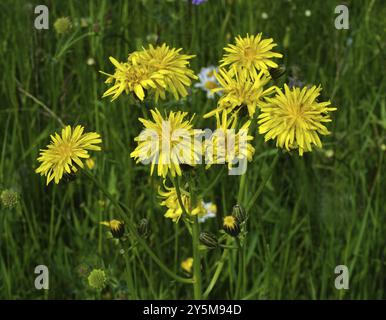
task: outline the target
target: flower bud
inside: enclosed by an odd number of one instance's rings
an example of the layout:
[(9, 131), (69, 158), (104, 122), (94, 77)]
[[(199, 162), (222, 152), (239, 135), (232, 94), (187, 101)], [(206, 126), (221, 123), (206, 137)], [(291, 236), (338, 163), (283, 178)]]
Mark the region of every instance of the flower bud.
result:
[(232, 216), (234, 216), (240, 224), (246, 221), (248, 216), (245, 210), (241, 205), (237, 204), (233, 207)]
[(1, 202), (4, 207), (8, 209), (12, 209), (16, 207), (19, 201), (19, 195), (17, 192), (10, 189), (7, 189), (2, 191), (0, 196)]
[(213, 234), (208, 232), (201, 232), (199, 236), (199, 238), (200, 242), (206, 246), (211, 249), (218, 247), (218, 241), (217, 237)]
[(269, 71), (270, 76), (271, 74), (272, 79), (276, 80), (283, 76), (286, 71), (285, 67), (286, 66), (282, 65), (275, 68), (270, 68)]
[(240, 226), (237, 220), (234, 216), (225, 216), (223, 222), (223, 228), (225, 232), (234, 237), (237, 237), (240, 232)]
[(71, 29), (72, 26), (71, 21), (68, 17), (60, 17), (62, 18), (58, 18), (54, 23), (54, 27), (55, 31), (59, 34), (63, 34), (67, 32)]
[(107, 284), (107, 278), (104, 270), (98, 269), (93, 269), (90, 273), (88, 277), (88, 282), (90, 286), (91, 287), (99, 291), (105, 288)]
[(150, 233), (149, 222), (146, 218), (144, 218), (140, 220), (137, 226), (137, 230), (139, 235), (144, 238), (148, 237)]

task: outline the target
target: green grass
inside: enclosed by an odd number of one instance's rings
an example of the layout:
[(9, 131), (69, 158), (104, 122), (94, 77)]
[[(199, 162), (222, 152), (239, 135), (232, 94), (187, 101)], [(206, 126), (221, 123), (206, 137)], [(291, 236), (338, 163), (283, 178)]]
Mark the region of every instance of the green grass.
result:
[[(131, 106), (129, 97), (123, 96), (113, 102), (101, 98), (106, 86), (99, 70), (112, 71), (109, 55), (123, 60), (128, 53), (146, 44), (148, 35), (158, 33), (160, 40), (197, 56), (190, 65), (197, 72), (204, 66), (218, 63), (224, 46), (239, 34), (263, 32), (278, 43), (277, 51), (282, 52), (288, 75), (296, 75), (306, 84), (322, 84), (323, 98), (330, 99), (338, 108), (329, 127), (333, 134), (323, 138), (324, 148), (301, 157), (295, 154), (282, 153), (266, 186), (249, 211), (248, 234), (242, 254), (245, 258), (245, 271), (238, 275), (237, 253), (232, 250), (209, 298), (284, 299), (385, 299), (385, 197), (385, 152), (380, 146), (386, 143), (386, 83), (384, 68), (386, 60), (386, 7), (383, 1), (347, 1), (350, 11), (350, 30), (334, 29), (334, 9), (341, 1), (239, 1), (211, 0), (198, 8), (183, 1), (130, 0), (125, 1), (46, 1), (50, 10), (50, 30), (35, 30), (33, 7), (45, 1), (31, 2), (18, 0), (0, 2), (0, 142), (0, 188), (12, 188), (20, 192), (20, 206), (15, 210), (0, 209), (0, 297), (4, 299), (85, 299), (100, 297), (87, 285), (87, 277), (79, 271), (79, 266), (106, 269), (110, 284), (101, 294), (101, 298), (184, 299), (193, 298), (193, 286), (176, 282), (165, 274), (138, 245), (127, 255), (132, 269), (132, 281), (128, 284), (124, 258), (113, 241), (107, 239), (99, 221), (118, 216), (117, 211), (98, 189), (82, 174), (72, 183), (46, 186), (44, 179), (34, 173), (38, 151), (48, 143), (49, 135), (61, 127), (59, 119), (71, 125), (81, 124), (102, 134), (104, 151), (96, 155), (95, 175), (108, 189), (111, 194), (129, 208), (136, 222), (145, 217), (150, 220), (151, 236), (146, 241), (168, 267), (183, 276), (180, 261), (192, 255), (190, 237), (183, 223), (176, 225), (163, 217), (164, 208), (159, 205), (156, 191), (161, 179), (149, 176), (149, 168), (134, 163), (129, 156), (135, 145), (133, 140), (141, 128), (138, 118), (146, 107)], [(220, 228), (222, 216), (229, 214), (238, 197), (240, 177), (223, 175), (204, 197), (218, 205), (218, 217), (200, 226), (215, 233)], [(242, 201), (248, 203), (256, 189), (267, 176), (276, 149), (273, 143), (264, 143), (262, 136), (256, 135), (254, 160), (248, 167)], [(195, 89), (188, 99), (170, 103), (168, 109), (196, 112), (198, 117), (215, 104)], [(213, 250), (202, 254), (203, 287), (207, 287), (223, 251)], [(75, 25), (70, 33), (58, 37), (52, 23), (60, 16), (69, 16), (74, 22), (85, 16), (91, 25), (84, 28)], [(50, 272), (50, 291), (37, 291), (34, 286), (34, 267), (40, 264), (48, 265)], [(350, 272), (350, 290), (336, 290), (334, 268), (341, 264), (347, 265)], [(221, 169), (197, 170), (197, 188), (201, 192), (210, 185)], [(200, 127), (213, 127), (213, 121), (200, 121)], [(96, 64), (90, 67), (86, 62), (91, 56)], [(261, 19), (262, 11), (270, 15), (268, 20)], [(333, 157), (327, 157), (325, 150), (333, 150)], [(312, 11), (310, 18), (304, 15), (306, 8)]]

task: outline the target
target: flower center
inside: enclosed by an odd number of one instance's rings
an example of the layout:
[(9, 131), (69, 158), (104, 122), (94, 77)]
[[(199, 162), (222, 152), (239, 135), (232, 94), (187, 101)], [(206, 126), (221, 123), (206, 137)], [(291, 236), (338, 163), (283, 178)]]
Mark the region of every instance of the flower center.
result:
[(204, 86), (205, 88), (209, 90), (214, 89), (218, 87), (216, 83), (212, 81), (207, 81)]
[(254, 48), (248, 47), (244, 50), (244, 57), (246, 61), (250, 62), (254, 60), (256, 56), (257, 52)]

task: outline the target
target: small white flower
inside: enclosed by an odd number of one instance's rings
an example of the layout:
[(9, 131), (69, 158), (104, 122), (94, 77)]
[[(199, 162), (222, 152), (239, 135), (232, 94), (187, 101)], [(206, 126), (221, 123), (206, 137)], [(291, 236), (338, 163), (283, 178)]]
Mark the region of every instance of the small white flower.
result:
[(266, 12), (262, 12), (261, 16), (263, 20), (264, 18), (264, 20), (268, 19), (268, 14)]
[(206, 202), (202, 201), (203, 206), (206, 211), (206, 214), (198, 218), (198, 222), (201, 223), (205, 222), (207, 219), (216, 217), (217, 210), (217, 206), (214, 203), (210, 202)]
[(305, 16), (308, 17), (310, 17), (312, 13), (311, 10), (307, 9), (305, 12)]
[(194, 87), (199, 88), (200, 88), (206, 92), (208, 98), (214, 98), (214, 94), (211, 90), (218, 87), (219, 85), (218, 81), (217, 80), (214, 75), (215, 70), (217, 73), (218, 69), (219, 68), (212, 66), (208, 66), (210, 67), (202, 68), (201, 70), (199, 74), (198, 73), (199, 82), (194, 85)]

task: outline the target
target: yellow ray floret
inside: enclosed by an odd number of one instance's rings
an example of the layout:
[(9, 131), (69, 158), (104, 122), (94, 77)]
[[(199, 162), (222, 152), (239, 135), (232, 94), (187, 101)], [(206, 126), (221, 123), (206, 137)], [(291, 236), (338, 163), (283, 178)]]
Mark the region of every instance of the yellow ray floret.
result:
[(324, 124), (331, 121), (328, 112), (336, 110), (336, 108), (330, 106), (330, 101), (324, 102), (318, 102), (317, 98), (322, 90), (320, 86), (314, 86), (310, 88), (294, 88), (290, 89), (286, 84), (284, 92), (280, 89), (276, 89), (277, 95), (272, 98), (266, 98), (267, 102), (261, 108), (261, 113), (258, 118), (259, 129), (259, 133), (265, 135), (265, 141), (272, 139), (276, 139), (276, 146), (289, 150), (294, 149), (298, 149), (299, 155), (302, 156), (304, 152), (312, 151), (312, 145), (322, 148), (322, 144), (319, 135), (327, 135), (329, 132)]
[(94, 132), (88, 133), (83, 133), (84, 129), (80, 124), (73, 129), (69, 125), (62, 129), (61, 135), (55, 132), (55, 135), (51, 135), (51, 142), (46, 149), (40, 151), (40, 155), (37, 160), (42, 164), (36, 169), (36, 173), (47, 176), (47, 186), (52, 179), (57, 185), (65, 173), (69, 174), (77, 172), (78, 168), (82, 168), (84, 167), (82, 159), (88, 159), (89, 157), (88, 150), (98, 151), (102, 149), (96, 145), (102, 142), (100, 135)]
[(269, 68), (277, 68), (278, 66), (275, 62), (270, 59), (275, 58), (281, 58), (282, 54), (271, 51), (276, 46), (272, 38), (266, 39), (262, 39), (262, 34), (260, 33), (255, 36), (253, 35), (244, 37), (238, 36), (235, 39), (236, 44), (230, 44), (224, 49), (226, 53), (221, 61), (221, 67), (229, 66), (231, 71), (234, 70), (240, 71), (245, 69), (251, 77), (256, 77), (259, 71), (267, 72)]
[(170, 170), (171, 176), (182, 175), (180, 164), (186, 164), (192, 166), (201, 162), (202, 150), (201, 143), (198, 137), (202, 130), (194, 130), (191, 124), (193, 117), (189, 120), (184, 120), (188, 112), (171, 112), (164, 119), (158, 109), (155, 109), (150, 112), (154, 121), (141, 118), (139, 120), (143, 124), (145, 128), (135, 139), (138, 143), (136, 149), (132, 152), (130, 156), (143, 163), (151, 163), (151, 175), (157, 165), (157, 175), (165, 177)]
[(224, 69), (220, 69), (219, 73), (214, 73), (219, 83), (219, 87), (211, 91), (216, 92), (221, 91), (222, 95), (218, 102), (218, 107), (204, 115), (204, 119), (215, 115), (219, 112), (224, 110), (229, 113), (232, 112), (247, 111), (249, 116), (252, 118), (256, 112), (256, 108), (263, 102), (263, 98), (274, 92), (275, 87), (271, 86), (266, 89), (263, 88), (270, 82), (270, 77), (261, 72), (253, 78), (249, 77), (245, 70), (243, 71), (232, 73)]

